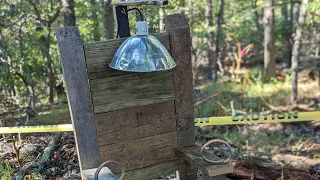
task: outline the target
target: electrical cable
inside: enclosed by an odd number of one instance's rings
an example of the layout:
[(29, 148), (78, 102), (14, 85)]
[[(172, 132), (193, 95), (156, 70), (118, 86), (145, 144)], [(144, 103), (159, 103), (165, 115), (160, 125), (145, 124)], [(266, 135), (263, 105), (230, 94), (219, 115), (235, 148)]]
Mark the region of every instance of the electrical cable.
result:
[(135, 8), (130, 9), (125, 11), (124, 8), (118, 20), (117, 32), (116, 37), (117, 38), (119, 37), (119, 33), (120, 27), (121, 18), (122, 18), (124, 14), (126, 14), (131, 11), (134, 10), (136, 10), (139, 14), (139, 21), (143, 21), (144, 19), (144, 17), (140, 9), (135, 7)]

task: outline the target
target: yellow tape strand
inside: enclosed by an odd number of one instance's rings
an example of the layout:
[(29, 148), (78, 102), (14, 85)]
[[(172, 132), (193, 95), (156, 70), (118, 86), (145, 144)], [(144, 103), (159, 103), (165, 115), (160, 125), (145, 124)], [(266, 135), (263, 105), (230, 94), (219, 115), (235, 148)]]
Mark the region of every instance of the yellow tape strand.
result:
[[(320, 111), (313, 112), (297, 112), (281, 113), (265, 115), (261, 114), (252, 114), (237, 116), (229, 117), (231, 116), (223, 117), (217, 117), (199, 118), (195, 118), (195, 126), (221, 125), (245, 124), (262, 123), (270, 123), (293, 122), (312, 121), (320, 119)], [(30, 126), (4, 127), (0, 127), (0, 134), (24, 133), (29, 133), (52, 132), (73, 132), (73, 124), (62, 124), (60, 125), (52, 125)]]
[(229, 117), (231, 116), (225, 117), (218, 117), (200, 118), (196, 118), (195, 121), (195, 126), (219, 125), (225, 125), (242, 124), (263, 123), (273, 123), (290, 122), (311, 121), (317, 120), (320, 119), (320, 111), (315, 111), (313, 112), (301, 112), (299, 113), (297, 112), (281, 113), (265, 115), (261, 114), (253, 114), (237, 116)]
[(73, 131), (73, 128), (72, 124), (62, 124), (60, 125), (49, 125), (31, 126), (25, 126), (7, 127), (0, 127), (0, 134), (4, 134), (21, 133), (30, 133), (49, 132), (64, 132)]

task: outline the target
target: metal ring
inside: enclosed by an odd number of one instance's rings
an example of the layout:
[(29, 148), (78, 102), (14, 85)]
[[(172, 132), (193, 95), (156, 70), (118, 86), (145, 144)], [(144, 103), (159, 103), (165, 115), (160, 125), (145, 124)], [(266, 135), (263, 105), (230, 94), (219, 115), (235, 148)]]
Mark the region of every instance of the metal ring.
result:
[(204, 160), (209, 162), (212, 163), (216, 163), (214, 164), (221, 163), (228, 163), (226, 162), (230, 161), (231, 157), (231, 153), (230, 153), (230, 154), (226, 159), (220, 158), (219, 159), (221, 160), (213, 160), (209, 159), (206, 157), (205, 156), (203, 153), (203, 151), (205, 148), (206, 147), (211, 144), (217, 142), (224, 144), (225, 144), (230, 151), (231, 152), (231, 146), (225, 141), (218, 139), (214, 139), (212, 140), (211, 140), (204, 144), (201, 148), (201, 154)]
[(113, 163), (117, 164), (120, 168), (121, 170), (121, 175), (119, 179), (120, 180), (122, 180), (125, 174), (125, 168), (119, 163), (115, 161), (109, 160), (111, 161), (106, 161), (101, 164), (97, 169), (94, 176), (94, 180), (98, 180), (98, 176), (101, 170), (106, 164)]

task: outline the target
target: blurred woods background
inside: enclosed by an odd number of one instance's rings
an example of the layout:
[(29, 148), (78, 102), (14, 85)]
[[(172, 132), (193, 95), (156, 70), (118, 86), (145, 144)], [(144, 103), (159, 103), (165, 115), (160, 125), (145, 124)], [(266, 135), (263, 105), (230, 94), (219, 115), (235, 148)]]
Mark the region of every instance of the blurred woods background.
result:
[[(169, 5), (162, 7), (158, 6), (140, 7), (149, 24), (151, 33), (165, 32), (165, 15), (182, 12), (187, 18), (191, 27), (195, 109), (195, 117), (243, 115), (247, 113), (266, 113), (298, 111), (319, 111), (320, 103), (320, 81), (319, 77), (320, 67), (320, 0), (169, 0)], [(0, 0), (0, 126), (63, 124), (71, 123), (59, 59), (57, 43), (54, 34), (57, 27), (78, 25), (83, 42), (97, 41), (115, 38), (116, 29), (110, 0)], [(271, 161), (297, 165), (296, 169), (286, 169), (284, 172), (283, 167), (262, 166), (256, 177), (263, 179), (277, 179), (289, 176), (295, 179), (320, 179), (320, 170), (309, 173), (309, 167), (320, 162), (320, 135), (319, 122), (313, 123), (284, 123), (203, 127), (196, 127), (197, 133), (196, 139), (199, 144), (215, 138), (223, 139), (229, 142), (235, 150), (234, 159), (243, 159), (249, 157), (260, 157)], [(51, 141), (58, 145), (52, 158), (38, 171), (40, 179), (45, 173), (47, 178), (55, 176), (64, 179), (79, 172), (73, 134), (65, 132), (62, 137), (52, 134), (40, 133), (38, 134), (27, 134), (17, 145), (14, 136), (4, 135), (0, 144), (0, 178), (7, 179), (21, 170), (30, 168), (29, 164), (37, 159)], [(231, 176), (251, 178), (261, 166), (251, 159), (243, 166), (239, 165), (240, 170)], [(129, 17), (132, 34), (134, 34), (134, 24), (138, 14), (130, 12)], [(244, 169), (252, 167), (252, 171), (240, 171)], [(281, 153), (292, 154), (288, 156), (282, 156)], [(306, 165), (300, 162), (312, 162)]]
[[(298, 94), (299, 87), (297, 82), (312, 80), (317, 81), (319, 72), (320, 18), (320, 0), (185, 0), (170, 0), (168, 6), (162, 7), (158, 6), (142, 7), (143, 12), (149, 22), (150, 30), (153, 33), (166, 31), (164, 19), (166, 14), (181, 13), (186, 15), (191, 26), (192, 44), (193, 70), (196, 98), (200, 100), (221, 90), (219, 97), (223, 96), (223, 89), (231, 91), (235, 89), (234, 95), (230, 91), (226, 102), (221, 102), (218, 108), (229, 107), (231, 100), (243, 103), (245, 96), (258, 96), (256, 91), (251, 92), (250, 89), (260, 89), (259, 93), (268, 93), (263, 91), (271, 81), (274, 85), (281, 81), (280, 87), (287, 86), (284, 100), (280, 98), (281, 104), (294, 104), (300, 101)], [(114, 38), (116, 29), (114, 22), (111, 0), (49, 0), (45, 1), (35, 0), (0, 0), (0, 92), (1, 116), (13, 114), (22, 108), (24, 113), (34, 116), (36, 107), (66, 101), (64, 88), (56, 40), (54, 35), (56, 27), (78, 25), (84, 42), (104, 40)], [(212, 103), (198, 111), (196, 115), (232, 115), (228, 110), (221, 114), (212, 111)], [(136, 21), (136, 14), (132, 12), (129, 16), (132, 33), (134, 33), (134, 21)], [(314, 91), (320, 88), (312, 86)], [(243, 97), (236, 101), (239, 95)], [(250, 82), (252, 86), (257, 88), (249, 87)], [(260, 95), (259, 101), (263, 99)]]
[[(143, 12), (150, 24), (150, 28), (153, 33), (165, 31), (164, 18), (166, 14), (183, 13), (187, 16), (191, 27), (193, 60), (194, 66), (193, 70), (195, 85), (201, 85), (211, 81), (222, 81), (224, 77), (237, 79), (243, 68), (251, 68), (250, 72), (258, 70), (263, 82), (268, 82), (278, 76), (291, 77), (293, 87), (291, 102), (297, 102), (297, 89), (298, 75), (301, 70), (306, 70), (314, 78), (318, 73), (319, 47), (320, 39), (319, 29), (320, 17), (320, 4), (318, 0), (281, 0), (277, 1), (268, 0), (171, 0), (169, 5), (164, 7), (156, 6), (142, 7)], [(46, 1), (34, 0), (0, 0), (0, 74), (2, 111), (8, 113), (13, 112), (22, 107), (32, 111), (38, 106), (45, 104), (51, 104), (58, 101), (60, 96), (64, 96), (64, 90), (61, 67), (60, 67), (56, 40), (54, 36), (54, 28), (61, 26), (71, 26), (78, 25), (84, 42), (104, 40), (114, 38), (116, 29), (114, 24), (113, 11), (110, 0), (50, 0)], [(136, 14), (129, 14), (132, 32)], [(302, 69), (300, 65), (306, 65), (308, 62), (311, 66)], [(281, 71), (286, 67), (288, 71)]]

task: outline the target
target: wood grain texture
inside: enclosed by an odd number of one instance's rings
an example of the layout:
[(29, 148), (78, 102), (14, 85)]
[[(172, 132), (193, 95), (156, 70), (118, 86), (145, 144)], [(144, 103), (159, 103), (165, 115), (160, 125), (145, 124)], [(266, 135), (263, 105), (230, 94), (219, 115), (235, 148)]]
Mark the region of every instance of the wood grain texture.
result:
[(102, 146), (119, 142), (132, 140), (164, 133), (169, 132), (175, 131), (176, 127), (175, 116), (174, 101), (168, 101), (166, 102), (160, 103), (144, 106), (136, 107), (128, 109), (99, 114), (95, 115), (96, 126), (98, 137), (99, 146)]
[(133, 170), (126, 173), (124, 180), (148, 180), (155, 179), (163, 175), (166, 175), (175, 172), (177, 169), (178, 171), (178, 161), (176, 160), (172, 161), (171, 161), (144, 168)]
[[(114, 160), (122, 164), (128, 172), (129, 171), (135, 169), (146, 167), (166, 162), (177, 159), (175, 152), (175, 149), (177, 137), (176, 131), (167, 133), (148, 137), (144, 138), (127, 141), (109, 145), (101, 146), (100, 149), (102, 161), (109, 160)], [(113, 170), (111, 166), (110, 168), (112, 172), (116, 173), (117, 169)]]
[[(88, 72), (89, 79), (90, 79), (109, 77), (125, 75), (133, 73), (127, 72), (114, 70), (110, 68), (108, 66), (111, 61), (113, 57), (113, 56), (119, 47), (127, 38), (122, 38), (118, 39), (115, 39), (97, 42), (95, 42), (89, 43), (84, 45), (86, 60)], [(161, 34), (156, 34), (154, 35), (164, 46), (170, 53), (170, 48), (169, 37), (167, 33), (159, 33)]]
[(77, 27), (64, 27), (62, 28), (57, 28), (56, 33), (59, 49), (64, 78), (66, 86), (68, 99), (72, 122), (73, 123), (77, 149), (80, 163), (80, 169), (87, 169), (97, 167), (100, 163), (100, 155), (97, 136), (95, 126), (93, 109), (89, 87), (83, 50), (83, 46), (81, 42), (79, 31)]
[(155, 72), (149, 73), (133, 73), (125, 75), (114, 77), (108, 77), (100, 79), (94, 79), (90, 81), (91, 90), (95, 113), (100, 113), (117, 110), (133, 107), (151, 104), (158, 103), (170, 100), (174, 100), (174, 91), (172, 73), (171, 69), (166, 71)]
[[(189, 147), (179, 148), (177, 149), (177, 153), (198, 168), (204, 173), (210, 177), (222, 175), (233, 172), (233, 167), (232, 165), (228, 163), (222, 164), (212, 164), (204, 160), (201, 155), (200, 151), (200, 147), (195, 146), (191, 146)], [(206, 157), (207, 157), (214, 160), (219, 160), (219, 158), (212, 154), (208, 152), (204, 151)]]
[(181, 14), (172, 15), (166, 16), (166, 26), (169, 33), (172, 56), (175, 61), (177, 65), (173, 70), (174, 80), (176, 115), (177, 124), (178, 140), (178, 144), (181, 146), (189, 146), (193, 145), (195, 141), (194, 136), (194, 125), (193, 92), (192, 66), (191, 57), (191, 46), (190, 29), (187, 22), (186, 18)]
[[(182, 147), (194, 145), (195, 141), (194, 134), (194, 130), (193, 87), (192, 71), (191, 52), (191, 44), (190, 29), (186, 18), (181, 14), (172, 15), (166, 16), (166, 29), (169, 33), (170, 39), (171, 54), (177, 65), (173, 70), (174, 78), (175, 100), (176, 113), (177, 129), (177, 136), (178, 146)], [(186, 163), (182, 156), (179, 161), (179, 173), (180, 179), (185, 180), (192, 180), (196, 179), (196, 175), (197, 169), (191, 164)]]

